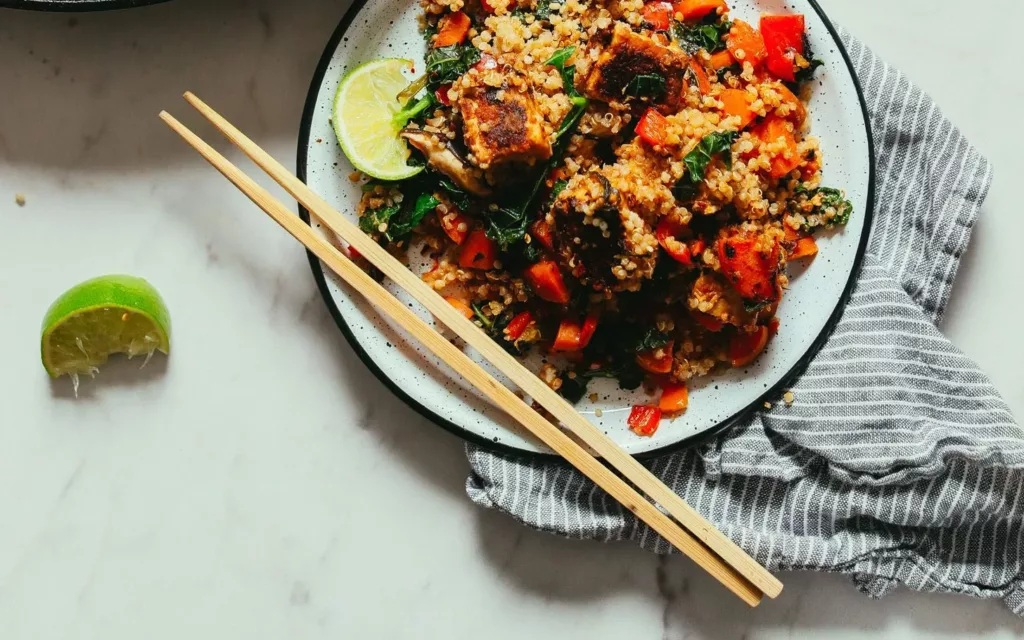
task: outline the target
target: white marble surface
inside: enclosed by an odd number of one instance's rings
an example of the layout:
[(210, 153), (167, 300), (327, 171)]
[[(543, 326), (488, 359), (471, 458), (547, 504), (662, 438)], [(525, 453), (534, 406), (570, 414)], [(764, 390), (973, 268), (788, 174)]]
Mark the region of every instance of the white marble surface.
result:
[[(189, 116), (178, 94), (195, 89), (283, 160), (294, 158), (299, 113), (315, 63), (347, 0), (176, 0), (170, 4), (118, 14), (40, 15), (0, 10), (0, 588), (0, 639), (313, 638), (749, 638), (1011, 638), (1024, 636), (1024, 624), (994, 602), (900, 592), (877, 603), (863, 598), (841, 577), (788, 573), (782, 598), (748, 611), (679, 557), (664, 562), (628, 546), (570, 542), (523, 529), (506, 517), (474, 508), (462, 494), (466, 467), (460, 443), (397, 402), (354, 356), (321, 305), (301, 250), (156, 121), (161, 107)], [(1016, 266), (1024, 221), (1013, 193), (1024, 167), (1018, 151), (1023, 138), (1010, 119), (1024, 92), (1015, 78), (1024, 8), (1012, 0), (997, 0), (968, 15), (952, 0), (832, 0), (825, 9), (928, 89), (996, 164), (995, 185), (965, 262), (944, 329), (990, 373), (1018, 416), (1024, 415), (1024, 384), (1016, 362), (1024, 351), (1024, 334), (1011, 321), (1024, 311)], [(52, 298), (76, 280), (109, 271), (145, 275), (163, 290), (174, 317), (174, 354), (137, 374), (128, 363), (114, 364), (75, 401), (66, 383), (50, 384), (38, 363), (38, 322)], [(26, 194), (24, 208), (14, 205), (14, 193)]]

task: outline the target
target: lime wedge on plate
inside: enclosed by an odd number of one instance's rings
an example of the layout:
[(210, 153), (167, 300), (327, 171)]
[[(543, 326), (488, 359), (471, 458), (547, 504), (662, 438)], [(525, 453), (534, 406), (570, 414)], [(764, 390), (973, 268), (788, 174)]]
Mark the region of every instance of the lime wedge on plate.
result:
[(43, 365), (50, 376), (72, 375), (77, 385), (77, 374), (91, 374), (113, 354), (121, 353), (130, 356), (150, 356), (154, 351), (169, 352), (170, 318), (161, 296), (145, 279), (123, 275), (107, 275), (84, 282), (68, 290), (51, 305), (43, 321), (41, 347)]
[(399, 134), (404, 122), (394, 117), (403, 110), (398, 95), (410, 84), (402, 72), (414, 68), (411, 60), (390, 58), (372, 61), (355, 68), (341, 81), (335, 97), (333, 111), (333, 126), (342, 149), (352, 164), (365, 174), (381, 180), (394, 181), (408, 178), (422, 171), (423, 166), (408, 166), (409, 148)]

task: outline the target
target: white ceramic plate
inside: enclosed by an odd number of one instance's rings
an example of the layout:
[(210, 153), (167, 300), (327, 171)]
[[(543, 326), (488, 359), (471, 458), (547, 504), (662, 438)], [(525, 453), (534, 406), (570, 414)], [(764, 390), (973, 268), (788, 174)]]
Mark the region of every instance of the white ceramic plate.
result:
[[(682, 445), (726, 427), (779, 391), (813, 356), (837, 320), (864, 253), (872, 208), (873, 154), (865, 104), (846, 53), (831, 24), (814, 0), (731, 0), (732, 15), (755, 23), (762, 12), (797, 12), (805, 14), (812, 51), (826, 63), (816, 76), (809, 109), (812, 133), (820, 138), (823, 155), (823, 184), (844, 188), (856, 211), (843, 231), (819, 238), (820, 254), (803, 272), (790, 266), (791, 284), (780, 310), (781, 329), (766, 351), (751, 367), (729, 371), (692, 383), (689, 410), (673, 421), (664, 421), (653, 438), (636, 437), (625, 425), (631, 406), (652, 401), (643, 391), (623, 392), (613, 380), (594, 380), (589, 390), (600, 395), (596, 403), (584, 397), (577, 409), (632, 454), (647, 454)], [(549, 452), (444, 365), (384, 319), (311, 257), (311, 266), (327, 304), (339, 326), (370, 369), (402, 399), (440, 425), (471, 441), (523, 452)], [(308, 95), (300, 136), (298, 175), (339, 211), (355, 220), (361, 190), (347, 178), (353, 170), (338, 146), (329, 121), (336, 87), (348, 70), (377, 57), (401, 57), (417, 61), (417, 73), (422, 73), (425, 48), (417, 26), (419, 3), (414, 0), (355, 0), (327, 47)], [(432, 323), (432, 318), (392, 285), (391, 289)], [(300, 212), (308, 223), (308, 212)]]

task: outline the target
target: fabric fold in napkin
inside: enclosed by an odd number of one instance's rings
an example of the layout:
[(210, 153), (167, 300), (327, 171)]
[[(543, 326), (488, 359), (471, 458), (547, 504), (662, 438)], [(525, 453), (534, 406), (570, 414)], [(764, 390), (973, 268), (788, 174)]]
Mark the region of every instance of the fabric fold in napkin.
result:
[[(1024, 615), (1024, 435), (988, 378), (937, 330), (960, 260), (991, 181), (991, 167), (924, 93), (847, 33), (840, 32), (866, 95), (877, 154), (876, 212), (867, 253), (857, 285), (835, 331), (803, 375), (791, 385), (796, 401), (754, 414), (724, 436), (702, 446), (650, 460), (647, 467), (761, 563), (774, 570), (803, 569), (850, 574), (863, 592), (879, 598), (901, 583), (913, 589), (1003, 598), (1014, 613)], [(645, 549), (668, 554), (669, 545), (575, 470), (556, 461), (512, 457), (468, 446), (472, 474), (467, 483), (468, 494), (477, 504), (503, 510), (531, 527), (571, 537), (637, 541)]]

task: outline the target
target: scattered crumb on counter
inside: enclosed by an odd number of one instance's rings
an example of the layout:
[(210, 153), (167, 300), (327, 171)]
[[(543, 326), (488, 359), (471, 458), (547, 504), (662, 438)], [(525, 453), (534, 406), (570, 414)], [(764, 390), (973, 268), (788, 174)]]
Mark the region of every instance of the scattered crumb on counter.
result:
[(792, 405), (794, 401), (795, 397), (792, 391), (786, 391), (783, 397), (783, 399), (787, 406)]
[(23, 207), (26, 203), (26, 199), (25, 195), (21, 193), (17, 193), (15, 196), (15, 202), (18, 206)]
[(766, 410), (770, 410), (772, 408), (772, 404), (770, 402), (766, 401), (763, 404), (763, 405)]
[(599, 418), (603, 416), (603, 411), (600, 409), (596, 409), (595, 412), (595, 416)]
[(600, 396), (596, 393), (591, 393), (589, 396), (590, 401), (594, 402), (598, 401), (599, 397)]

